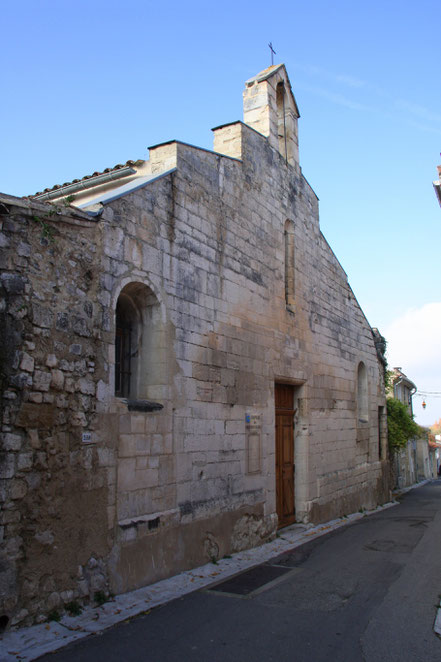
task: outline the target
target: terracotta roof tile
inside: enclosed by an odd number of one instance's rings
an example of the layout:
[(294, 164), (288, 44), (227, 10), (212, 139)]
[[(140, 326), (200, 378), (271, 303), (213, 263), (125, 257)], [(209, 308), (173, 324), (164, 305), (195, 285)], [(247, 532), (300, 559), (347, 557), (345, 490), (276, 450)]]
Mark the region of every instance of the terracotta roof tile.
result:
[(141, 160), (129, 160), (123, 164), (116, 164), (115, 166), (104, 169), (102, 172), (96, 171), (92, 175), (87, 175), (79, 179), (75, 179), (70, 182), (66, 182), (61, 185), (54, 185), (53, 187), (45, 188), (44, 190), (31, 195), (25, 197), (32, 198), (39, 195), (50, 192), (55, 191), (69, 185), (78, 183), (92, 178), (100, 175), (110, 173), (121, 169), (127, 167), (140, 165), (145, 161)]

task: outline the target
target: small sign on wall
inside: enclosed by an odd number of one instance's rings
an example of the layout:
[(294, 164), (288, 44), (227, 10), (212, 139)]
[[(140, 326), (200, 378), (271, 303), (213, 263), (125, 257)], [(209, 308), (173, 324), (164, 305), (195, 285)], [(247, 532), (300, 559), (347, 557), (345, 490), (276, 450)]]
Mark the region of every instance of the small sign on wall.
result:
[(86, 444), (92, 443), (92, 433), (90, 432), (83, 432), (82, 435), (82, 442)]
[(246, 430), (246, 444), (247, 466), (247, 473), (261, 473), (261, 426), (260, 415), (255, 415), (245, 414)]

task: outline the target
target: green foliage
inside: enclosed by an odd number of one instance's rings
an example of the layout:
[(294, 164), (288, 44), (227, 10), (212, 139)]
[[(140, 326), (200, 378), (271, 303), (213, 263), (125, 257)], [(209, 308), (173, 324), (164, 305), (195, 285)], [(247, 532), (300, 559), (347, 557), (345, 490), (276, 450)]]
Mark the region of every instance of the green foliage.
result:
[(33, 220), (40, 225), (41, 229), (41, 239), (48, 243), (54, 243), (54, 231), (52, 227), (48, 225), (44, 219), (38, 216), (34, 215)]
[(74, 195), (67, 195), (63, 200), (63, 202), (64, 206), (69, 207), (72, 202), (76, 199), (76, 196)]
[(384, 380), (385, 388), (386, 392), (390, 390), (391, 391), (393, 386), (393, 382), (394, 372), (395, 371), (387, 369), (387, 364), (386, 364), (384, 372)]
[(68, 612), (70, 616), (79, 616), (82, 612), (82, 608), (77, 601), (73, 601), (68, 603), (65, 606), (66, 611)]
[(388, 442), (390, 450), (394, 452), (406, 446), (409, 439), (421, 436), (421, 428), (414, 422), (413, 417), (409, 414), (407, 406), (395, 398), (387, 398), (387, 405)]
[(96, 591), (94, 594), (94, 600), (97, 605), (100, 606), (107, 602), (109, 600), (108, 599), (104, 591)]
[(53, 610), (49, 612), (47, 620), (50, 622), (51, 621), (59, 622), (61, 618), (61, 617), (60, 613), (57, 610)]

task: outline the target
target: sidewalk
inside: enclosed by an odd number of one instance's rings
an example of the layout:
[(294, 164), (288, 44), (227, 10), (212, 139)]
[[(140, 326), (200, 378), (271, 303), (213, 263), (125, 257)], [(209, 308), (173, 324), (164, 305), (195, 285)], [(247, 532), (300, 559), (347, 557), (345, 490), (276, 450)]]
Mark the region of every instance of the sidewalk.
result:
[(53, 652), (77, 640), (100, 632), (114, 625), (192, 592), (198, 590), (259, 565), (280, 554), (291, 550), (305, 543), (356, 521), (364, 517), (398, 504), (397, 500), (378, 507), (374, 510), (357, 513), (318, 525), (306, 524), (295, 524), (282, 530), (276, 539), (261, 546), (235, 554), (230, 558), (220, 559), (217, 564), (210, 563), (140, 589), (120, 595), (99, 607), (86, 607), (78, 617), (64, 616), (59, 623), (52, 622), (6, 632), (0, 640), (0, 661), (5, 662), (21, 660), (25, 662), (34, 660), (46, 653)]

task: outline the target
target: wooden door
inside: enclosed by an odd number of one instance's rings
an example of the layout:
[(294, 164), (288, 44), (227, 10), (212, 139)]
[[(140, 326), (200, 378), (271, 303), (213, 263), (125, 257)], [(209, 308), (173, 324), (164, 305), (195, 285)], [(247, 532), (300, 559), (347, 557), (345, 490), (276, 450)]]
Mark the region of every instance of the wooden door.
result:
[(276, 499), (279, 528), (293, 523), (295, 519), (294, 478), (295, 474), (294, 453), (294, 389), (291, 385), (275, 384), (275, 413), (276, 429), (275, 433), (276, 447)]

